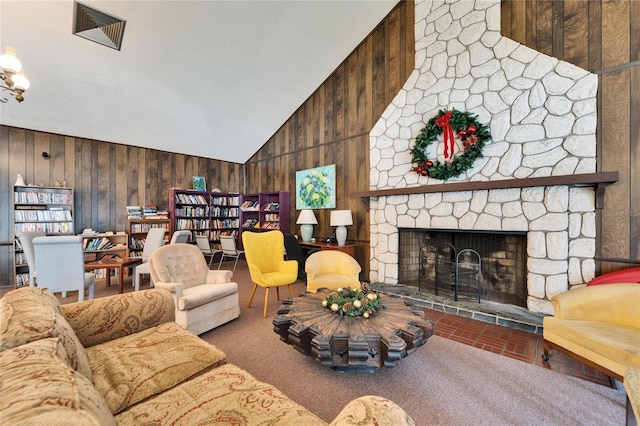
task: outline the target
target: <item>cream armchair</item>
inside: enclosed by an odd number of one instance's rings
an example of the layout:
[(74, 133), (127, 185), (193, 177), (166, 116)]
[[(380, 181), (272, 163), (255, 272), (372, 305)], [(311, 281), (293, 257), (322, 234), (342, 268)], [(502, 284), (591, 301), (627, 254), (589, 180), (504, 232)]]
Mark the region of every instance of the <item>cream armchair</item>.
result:
[(307, 259), (305, 265), (305, 269), (307, 276), (307, 291), (315, 293), (318, 289), (323, 288), (335, 289), (347, 287), (357, 289), (361, 287), (359, 276), (361, 268), (357, 261), (351, 256), (343, 252), (334, 250), (323, 250), (311, 254)]
[(240, 315), (238, 288), (237, 283), (231, 282), (232, 272), (225, 270), (210, 270), (201, 251), (197, 246), (189, 244), (174, 244), (161, 247), (153, 252), (149, 259), (149, 269), (155, 287), (170, 291), (175, 298), (176, 306), (175, 321), (184, 328), (196, 334), (200, 334), (236, 318)]

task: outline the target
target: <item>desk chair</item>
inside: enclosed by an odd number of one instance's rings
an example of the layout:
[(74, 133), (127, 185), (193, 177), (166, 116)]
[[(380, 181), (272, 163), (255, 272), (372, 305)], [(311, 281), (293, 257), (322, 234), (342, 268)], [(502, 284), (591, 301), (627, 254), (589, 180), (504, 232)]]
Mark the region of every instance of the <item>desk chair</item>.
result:
[(198, 247), (201, 251), (205, 258), (209, 255), (209, 260), (208, 265), (210, 270), (211, 264), (213, 259), (217, 253), (222, 253), (222, 250), (212, 249), (209, 239), (206, 235), (196, 235), (196, 243)]
[(222, 251), (222, 256), (218, 268), (219, 270), (225, 258), (235, 259), (233, 270), (234, 273), (235, 271), (238, 260), (241, 255), (245, 254), (245, 251), (237, 249), (235, 237), (231, 236), (221, 236), (220, 240)]
[(19, 232), (17, 235), (24, 254), (26, 259), (29, 270), (29, 285), (32, 287), (36, 285), (36, 270), (34, 250), (33, 243), (33, 239), (38, 237), (42, 237), (46, 236), (46, 233), (41, 231), (35, 231), (31, 232)]
[(143, 262), (135, 267), (133, 271), (133, 282), (135, 291), (139, 291), (140, 287), (140, 274), (150, 274), (149, 270), (148, 259), (155, 250), (164, 244), (164, 237), (166, 232), (166, 228), (151, 228), (147, 234), (141, 257)]
[(251, 279), (254, 284), (249, 300), (248, 307), (250, 307), (258, 285), (265, 288), (265, 295), (263, 316), (266, 317), (268, 302), (269, 288), (276, 287), (278, 301), (279, 299), (279, 287), (284, 285), (288, 286), (290, 294), (293, 298), (294, 294), (291, 285), (297, 280), (298, 264), (296, 260), (284, 260), (284, 240), (283, 233), (277, 230), (262, 233), (250, 232), (243, 232), (242, 237), (247, 263), (250, 273)]
[(89, 289), (89, 299), (94, 299), (94, 272), (85, 273), (84, 266), (84, 255), (81, 236), (45, 236), (35, 238), (33, 242), (36, 268), (40, 273), (38, 280), (38, 287), (46, 288), (53, 293), (62, 292), (65, 298), (68, 291), (78, 291), (78, 302), (84, 301), (85, 289)]
[[(285, 232), (284, 237), (284, 242), (287, 258), (289, 260), (296, 260), (298, 263), (298, 278), (301, 280), (306, 282), (307, 278), (305, 270), (305, 264), (308, 257), (311, 253), (308, 253), (303, 250), (297, 238), (291, 234)], [(316, 249), (311, 252), (317, 251)]]

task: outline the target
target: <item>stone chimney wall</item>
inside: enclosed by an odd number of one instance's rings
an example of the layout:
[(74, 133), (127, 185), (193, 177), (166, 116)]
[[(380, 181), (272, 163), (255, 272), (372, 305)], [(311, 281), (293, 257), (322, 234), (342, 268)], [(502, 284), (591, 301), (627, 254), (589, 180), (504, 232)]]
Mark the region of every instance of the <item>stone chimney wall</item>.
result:
[[(410, 149), (424, 124), (444, 107), (477, 114), (479, 122), (489, 124), (492, 140), (484, 147), (483, 154), (466, 173), (447, 182), (503, 180), (507, 179), (592, 173), (596, 171), (596, 108), (597, 76), (570, 64), (543, 54), (502, 36), (500, 32), (500, 0), (419, 1), (415, 3), (416, 66), (412, 74), (370, 133), (370, 190), (410, 187), (444, 183), (412, 172)], [(582, 284), (593, 277), (595, 268), (595, 205), (593, 189), (563, 186), (421, 194), (381, 197), (371, 199), (371, 281), (395, 284), (398, 278), (398, 227), (515, 231), (527, 231), (528, 304), (529, 310), (551, 313), (550, 297), (575, 285)], [(436, 150), (428, 156), (434, 159)]]

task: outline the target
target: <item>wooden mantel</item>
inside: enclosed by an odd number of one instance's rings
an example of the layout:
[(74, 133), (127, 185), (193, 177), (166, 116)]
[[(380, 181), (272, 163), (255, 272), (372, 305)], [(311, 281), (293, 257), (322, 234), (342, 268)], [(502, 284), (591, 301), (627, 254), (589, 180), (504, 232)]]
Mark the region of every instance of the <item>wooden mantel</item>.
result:
[(373, 197), (416, 194), (428, 193), (469, 191), (516, 188), (566, 185), (571, 186), (596, 186), (596, 208), (601, 210), (604, 206), (604, 195), (605, 185), (618, 182), (618, 171), (583, 174), (515, 179), (496, 180), (488, 181), (460, 182), (441, 184), (425, 185), (413, 187), (384, 189), (380, 190), (352, 193), (357, 197), (361, 197), (364, 203), (369, 207), (369, 199)]

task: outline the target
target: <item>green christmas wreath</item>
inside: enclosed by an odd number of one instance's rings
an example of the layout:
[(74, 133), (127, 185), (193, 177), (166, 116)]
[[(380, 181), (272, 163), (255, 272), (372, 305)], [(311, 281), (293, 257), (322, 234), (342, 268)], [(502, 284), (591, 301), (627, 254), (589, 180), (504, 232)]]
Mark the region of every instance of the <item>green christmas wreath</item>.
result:
[[(416, 166), (411, 170), (422, 176), (429, 176), (436, 179), (445, 180), (458, 176), (471, 168), (476, 159), (481, 158), (485, 143), (491, 139), (490, 132), (488, 126), (479, 122), (475, 114), (459, 111), (455, 109), (441, 109), (438, 114), (429, 121), (416, 137), (415, 146), (411, 149), (412, 163)], [(428, 159), (427, 149), (433, 142), (438, 140), (439, 134), (443, 134), (444, 152), (445, 161), (433, 160)], [(463, 142), (463, 151), (454, 156), (456, 135)]]

